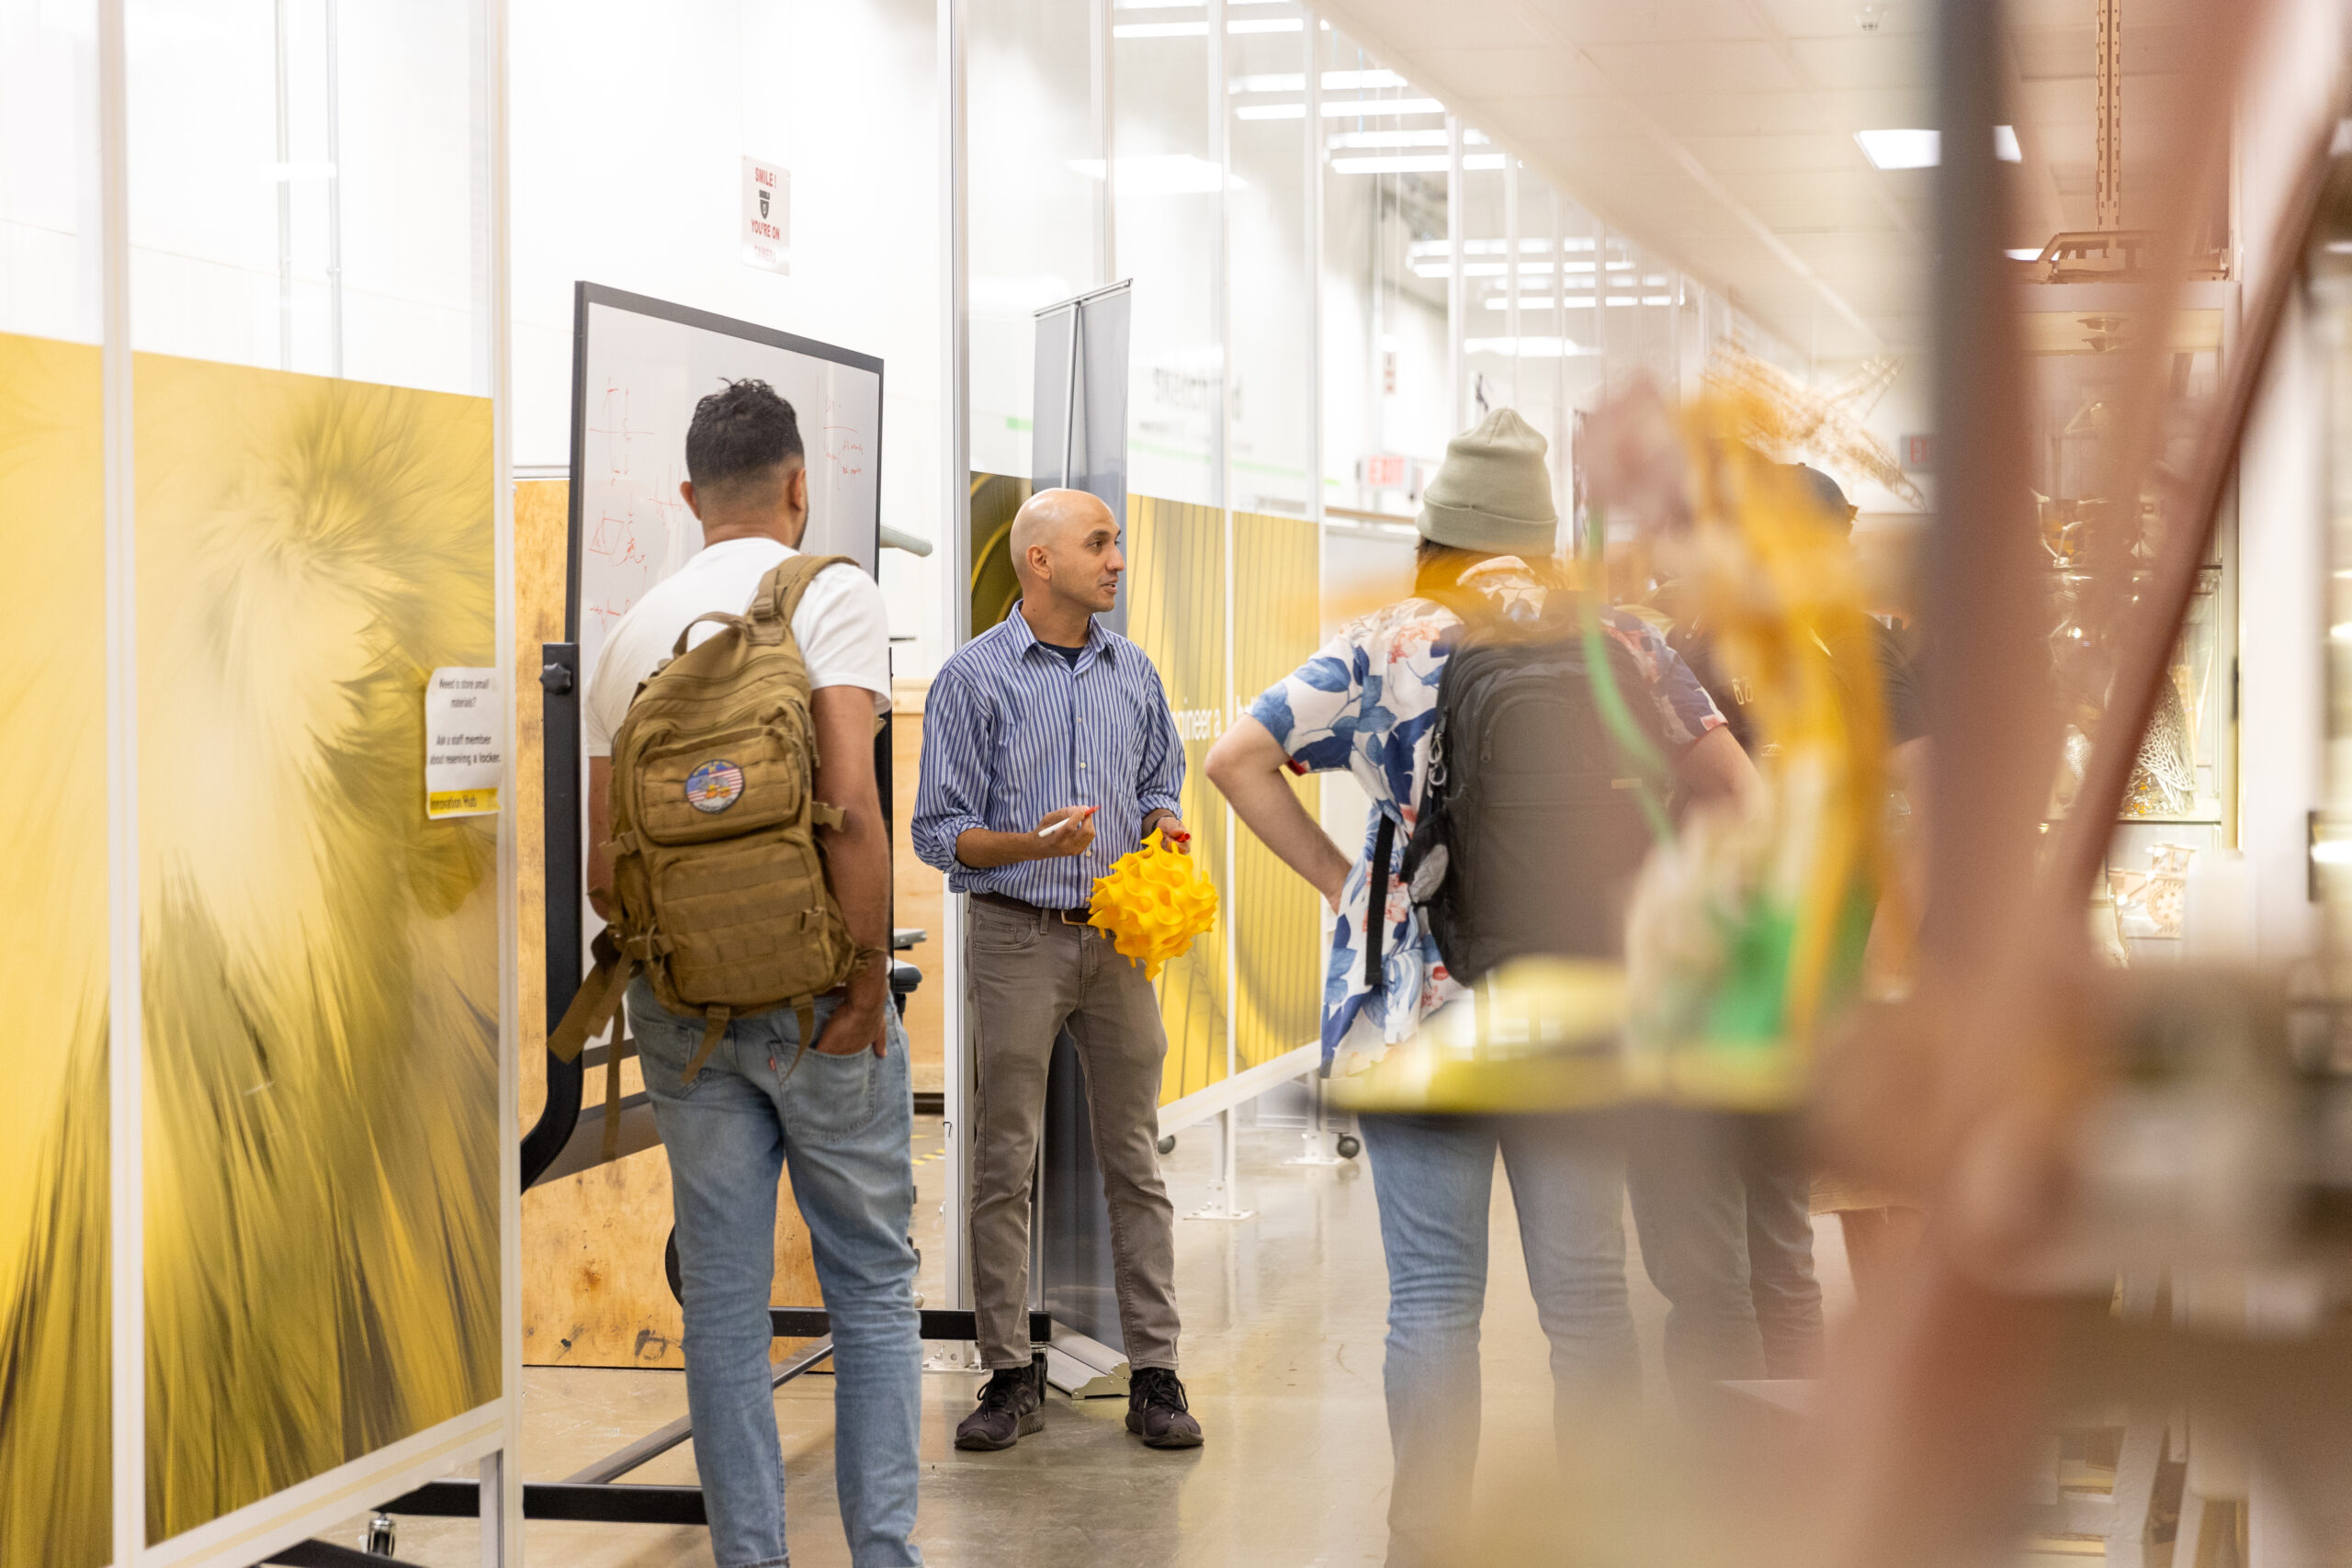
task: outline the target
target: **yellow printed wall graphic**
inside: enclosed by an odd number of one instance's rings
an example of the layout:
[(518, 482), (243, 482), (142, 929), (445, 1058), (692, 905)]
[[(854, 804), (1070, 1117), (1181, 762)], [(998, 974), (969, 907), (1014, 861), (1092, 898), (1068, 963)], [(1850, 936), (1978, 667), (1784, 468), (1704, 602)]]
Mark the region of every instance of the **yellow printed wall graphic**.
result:
[(139, 758), (144, 1018), (149, 1537), (160, 1541), (488, 1402), (499, 1394), (496, 819), (425, 820), (422, 695), (428, 670), (494, 663), (492, 417), (488, 400), (142, 355), (134, 362)]
[(10, 912), (0, 951), (0, 995), (7, 998), (6, 1092), (0, 1095), (0, 1568), (93, 1568), (109, 1559), (108, 1140), (105, 572), (100, 351), (97, 346), (0, 334), (0, 756), (8, 759), (9, 802), (0, 813), (0, 901)]

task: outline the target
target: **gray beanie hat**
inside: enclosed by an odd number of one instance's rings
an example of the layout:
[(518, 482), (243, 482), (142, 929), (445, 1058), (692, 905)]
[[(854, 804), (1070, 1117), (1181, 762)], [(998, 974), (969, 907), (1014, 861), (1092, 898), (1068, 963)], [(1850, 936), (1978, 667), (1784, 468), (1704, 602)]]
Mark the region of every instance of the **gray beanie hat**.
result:
[(1504, 407), (1449, 443), (1446, 458), (1425, 491), (1415, 526), (1425, 538), (1441, 545), (1467, 549), (1540, 557), (1554, 551), (1557, 519), (1545, 457), (1547, 441), (1514, 411)]

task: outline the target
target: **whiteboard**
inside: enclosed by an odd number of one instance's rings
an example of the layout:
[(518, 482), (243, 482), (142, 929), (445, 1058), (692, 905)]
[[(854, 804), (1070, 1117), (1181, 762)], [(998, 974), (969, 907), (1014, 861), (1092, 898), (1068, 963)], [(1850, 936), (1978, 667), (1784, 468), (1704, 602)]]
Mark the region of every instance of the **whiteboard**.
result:
[(702, 311), (583, 282), (576, 293), (568, 637), (578, 643), (582, 680), (592, 673), (610, 627), (650, 589), (702, 548), (701, 527), (681, 498), (686, 433), (697, 400), (733, 379), (753, 377), (768, 381), (796, 412), (808, 459), (810, 516), (803, 551), (848, 556), (873, 574), (878, 548), (882, 363), (878, 358)]

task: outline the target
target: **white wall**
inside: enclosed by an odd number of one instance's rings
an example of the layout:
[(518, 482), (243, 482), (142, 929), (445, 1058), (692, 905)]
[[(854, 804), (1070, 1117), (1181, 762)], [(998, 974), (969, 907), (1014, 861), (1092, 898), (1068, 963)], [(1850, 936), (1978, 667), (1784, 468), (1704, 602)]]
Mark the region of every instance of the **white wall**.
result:
[(95, 5), (40, 0), (0, 0), (0, 331), (89, 343), (100, 341), (101, 324), (97, 151)]
[[(934, 110), (935, 7), (922, 0), (678, 0), (652, 8), (637, 0), (514, 0), (511, 13), (515, 463), (558, 468), (568, 462), (573, 281), (600, 282), (876, 355), (885, 361), (882, 520), (901, 531), (940, 541), (938, 165)], [(747, 155), (780, 160), (791, 169), (791, 276), (753, 269), (740, 259), (741, 159)], [(936, 620), (940, 561), (884, 551), (881, 577), (894, 633), (918, 638), (897, 650), (899, 673), (927, 673), (945, 653)]]

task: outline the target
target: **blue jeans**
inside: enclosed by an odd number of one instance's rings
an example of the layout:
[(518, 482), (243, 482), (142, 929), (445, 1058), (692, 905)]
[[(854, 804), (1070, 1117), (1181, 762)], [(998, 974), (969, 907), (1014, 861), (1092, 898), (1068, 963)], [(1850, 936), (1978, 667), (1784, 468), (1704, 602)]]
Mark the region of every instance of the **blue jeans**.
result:
[(1585, 1400), (1630, 1396), (1639, 1385), (1637, 1349), (1625, 1281), (1623, 1159), (1615, 1136), (1600, 1120), (1560, 1116), (1464, 1117), (1365, 1114), (1359, 1123), (1372, 1163), (1391, 1295), (1384, 1381), (1396, 1470), (1389, 1511), (1391, 1568), (1445, 1561), (1469, 1512), (1481, 1417), (1479, 1330), (1487, 1271), (1492, 1177), (1498, 1150), (1510, 1182), (1532, 1290), (1551, 1349), (1556, 1432), (1566, 1435)]
[[(788, 1164), (796, 1199), (807, 1225), (834, 1343), (835, 1475), (839, 1507), (855, 1568), (899, 1568), (922, 1562), (909, 1538), (916, 1518), (922, 1348), (913, 1288), (917, 1263), (909, 1238), (914, 1192), (907, 1035), (890, 1010), (887, 1056), (800, 1052), (797, 1021), (789, 1008), (733, 1021), (693, 1083), (681, 1086), (681, 1073), (702, 1042), (703, 1020), (667, 1013), (641, 977), (628, 990), (628, 1013), (671, 1167), (676, 1234), (684, 1284), (684, 1351), (695, 1448), (718, 1568), (765, 1568), (786, 1563), (783, 1464), (770, 1376), (774, 1236), (780, 1173)], [(835, 1004), (818, 1002), (820, 1029)]]

